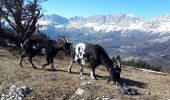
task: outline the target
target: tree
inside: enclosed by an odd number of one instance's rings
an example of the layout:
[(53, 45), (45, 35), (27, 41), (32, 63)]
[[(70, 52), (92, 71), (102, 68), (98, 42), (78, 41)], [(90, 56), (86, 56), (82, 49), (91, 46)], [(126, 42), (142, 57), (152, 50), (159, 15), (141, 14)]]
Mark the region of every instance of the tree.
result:
[[(30, 38), (36, 29), (37, 28), (36, 25), (38, 19), (43, 16), (42, 11), (42, 9), (39, 4), (41, 2), (46, 0), (1, 0), (1, 5), (0, 9), (1, 13), (0, 16), (0, 22), (3, 17), (6, 20), (10, 26), (16, 33), (15, 39), (16, 37), (18, 44), (16, 45), (20, 46), (19, 44), (23, 42), (26, 39)], [(0, 29), (1, 35), (5, 34), (5, 33), (2, 28), (0, 23)]]

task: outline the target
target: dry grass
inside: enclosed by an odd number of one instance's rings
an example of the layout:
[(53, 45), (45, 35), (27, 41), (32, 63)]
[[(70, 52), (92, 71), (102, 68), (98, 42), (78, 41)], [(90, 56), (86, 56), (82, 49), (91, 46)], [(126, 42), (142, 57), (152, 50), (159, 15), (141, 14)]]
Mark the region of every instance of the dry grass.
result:
[[(0, 49), (0, 57), (1, 55), (0, 62), (0, 93), (4, 92), (8, 90), (10, 86), (14, 84), (18, 86), (22, 86), (25, 85), (29, 87), (33, 90), (31, 94), (24, 99), (29, 100), (79, 100), (84, 98), (86, 100), (92, 100), (96, 99), (98, 100), (102, 100), (103, 96), (111, 98), (115, 98), (118, 100), (158, 100), (162, 99), (163, 100), (167, 100), (170, 96), (170, 77), (167, 73), (167, 75), (156, 74), (145, 72), (138, 70), (130, 68), (124, 67), (121, 74), (122, 80), (125, 83), (129, 86), (136, 89), (139, 93), (139, 95), (132, 96), (119, 94), (117, 91), (118, 87), (113, 84), (108, 84), (106, 80), (107, 80), (108, 73), (104, 67), (100, 66), (96, 71), (98, 76), (98, 80), (93, 80), (89, 77), (90, 69), (86, 67), (84, 70), (85, 75), (80, 77), (79, 72), (80, 68), (76, 65), (73, 69), (73, 73), (69, 74), (67, 71), (68, 66), (70, 61), (68, 59), (62, 60), (55, 60), (55, 65), (57, 65), (57, 71), (53, 72), (54, 71), (42, 70), (41, 65), (45, 62), (44, 58), (36, 57), (36, 61), (33, 62), (37, 65), (38, 69), (33, 69), (26, 59), (23, 64), (24, 68), (19, 68), (18, 65), (19, 60), (18, 57), (14, 57), (11, 53), (3, 49)], [(74, 94), (79, 87), (85, 90), (84, 94), (80, 96)], [(49, 68), (51, 67), (47, 67), (47, 69)]]

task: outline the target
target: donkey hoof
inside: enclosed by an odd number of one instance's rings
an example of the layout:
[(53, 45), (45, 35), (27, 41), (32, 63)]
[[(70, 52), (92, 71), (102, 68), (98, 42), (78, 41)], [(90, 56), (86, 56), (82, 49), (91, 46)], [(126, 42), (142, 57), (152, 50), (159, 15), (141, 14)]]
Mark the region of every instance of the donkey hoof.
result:
[(80, 72), (81, 77), (83, 74), (83, 72)]
[(109, 82), (111, 81), (109, 77), (107, 80), (107, 83), (111, 83)]
[(110, 83), (110, 80), (107, 80), (107, 83)]
[(43, 70), (45, 67), (43, 64), (42, 66)]
[(33, 68), (36, 69), (38, 68), (34, 66)]
[(90, 77), (94, 80), (97, 80), (97, 78), (93, 76), (94, 77)]
[(115, 84), (115, 85), (117, 84), (113, 81), (108, 82), (111, 84)]
[(19, 65), (19, 67), (24, 67), (21, 65)]
[(55, 68), (51, 68), (51, 71), (56, 71), (56, 69)]
[(71, 70), (67, 70), (69, 71), (67, 72), (71, 74)]

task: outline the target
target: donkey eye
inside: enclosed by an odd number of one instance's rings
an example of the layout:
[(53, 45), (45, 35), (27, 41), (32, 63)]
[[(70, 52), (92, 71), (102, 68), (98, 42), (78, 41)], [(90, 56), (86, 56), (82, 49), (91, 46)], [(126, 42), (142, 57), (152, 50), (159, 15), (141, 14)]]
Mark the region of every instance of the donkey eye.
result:
[(78, 47), (79, 52), (80, 51), (80, 47)]

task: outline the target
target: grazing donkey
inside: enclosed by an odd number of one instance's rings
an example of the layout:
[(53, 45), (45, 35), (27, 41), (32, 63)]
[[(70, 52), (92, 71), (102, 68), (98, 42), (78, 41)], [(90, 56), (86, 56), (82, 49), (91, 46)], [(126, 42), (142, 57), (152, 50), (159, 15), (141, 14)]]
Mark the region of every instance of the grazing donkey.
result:
[(121, 70), (120, 63), (119, 63), (118, 67), (116, 63), (114, 66), (113, 63), (111, 59), (110, 59), (108, 55), (105, 51), (101, 46), (97, 44), (85, 43), (80, 43), (74, 46), (72, 52), (73, 50), (72, 54), (73, 58), (71, 62), (71, 66), (70, 64), (68, 72), (71, 73), (71, 69), (73, 65), (73, 63), (78, 62), (81, 66), (80, 74), (83, 74), (83, 65), (84, 65), (88, 62), (90, 65), (92, 69), (91, 76), (93, 79), (97, 79), (95, 74), (95, 70), (97, 66), (102, 65), (104, 65), (106, 67), (110, 74), (110, 76), (108, 80), (108, 82), (113, 81), (117, 84), (120, 82), (120, 76)]

